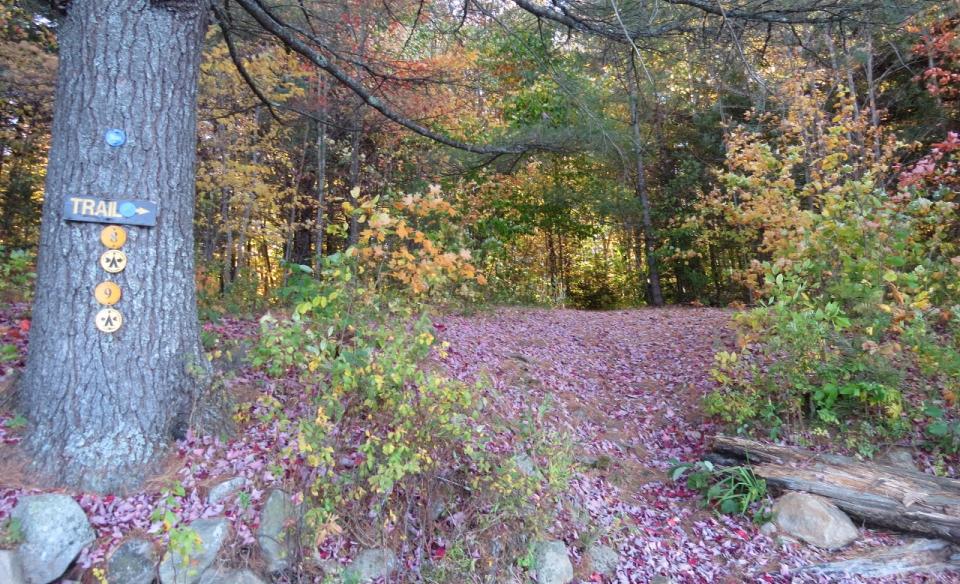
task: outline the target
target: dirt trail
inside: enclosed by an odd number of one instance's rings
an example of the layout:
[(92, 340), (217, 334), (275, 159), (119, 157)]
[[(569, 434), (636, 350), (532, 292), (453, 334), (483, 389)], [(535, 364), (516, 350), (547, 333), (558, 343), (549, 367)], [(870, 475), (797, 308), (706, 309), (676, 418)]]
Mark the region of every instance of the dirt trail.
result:
[[(671, 459), (690, 460), (701, 455), (705, 441), (716, 429), (699, 412), (700, 397), (712, 387), (709, 375), (714, 353), (730, 341), (729, 311), (701, 308), (670, 308), (658, 310), (595, 312), (564, 310), (503, 309), (468, 317), (446, 317), (438, 323), (442, 339), (450, 343), (445, 365), (453, 375), (468, 382), (487, 375), (502, 406), (519, 414), (536, 411), (545, 400), (552, 404), (550, 421), (573, 435), (582, 470), (572, 483), (572, 495), (601, 527), (600, 539), (618, 549), (622, 557), (617, 582), (653, 582), (667, 576), (671, 582), (809, 582), (791, 575), (789, 569), (836, 557), (799, 544), (782, 544), (765, 537), (748, 519), (717, 516), (698, 507), (696, 494), (665, 479)], [(865, 529), (863, 538), (838, 556), (851, 556), (872, 547), (899, 541), (891, 535)], [(554, 534), (573, 548), (584, 540), (575, 521), (559, 523)], [(582, 581), (597, 581), (595, 576), (581, 572)]]

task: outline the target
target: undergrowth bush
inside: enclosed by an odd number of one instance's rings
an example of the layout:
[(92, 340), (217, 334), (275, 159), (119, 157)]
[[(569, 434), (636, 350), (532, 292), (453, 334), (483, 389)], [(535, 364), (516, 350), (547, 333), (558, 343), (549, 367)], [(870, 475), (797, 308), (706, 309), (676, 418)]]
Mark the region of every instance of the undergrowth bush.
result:
[(718, 352), (713, 373), (721, 388), (706, 397), (706, 410), (743, 431), (753, 427), (766, 428), (775, 438), (784, 426), (839, 431), (866, 454), (871, 454), (877, 433), (894, 438), (906, 430), (909, 418), (933, 407), (943, 416), (928, 428), (940, 437), (953, 436), (947, 419), (953, 418), (960, 380), (960, 355), (956, 319), (960, 306), (960, 257), (956, 237), (957, 213), (952, 191), (905, 185), (888, 190), (894, 152), (900, 145), (871, 127), (847, 99), (838, 104), (832, 124), (811, 144), (802, 117), (795, 112), (780, 120), (776, 137), (739, 133), (730, 152), (732, 170), (724, 177), (729, 189), (748, 201), (752, 224), (766, 243), (770, 260), (753, 264), (752, 279), (762, 297), (756, 308), (737, 316), (738, 350)]
[(760, 524), (770, 519), (769, 509), (763, 504), (768, 495), (766, 481), (756, 476), (750, 468), (742, 466), (719, 467), (707, 460), (683, 463), (673, 460), (674, 464), (670, 471), (670, 476), (673, 481), (678, 482), (683, 479), (689, 489), (699, 492), (702, 496), (701, 503), (703, 507), (712, 507), (721, 514), (744, 515), (750, 513), (754, 522)]
[(8, 250), (0, 244), (0, 302), (29, 301), (33, 296), (34, 281), (36, 277), (34, 269), (35, 255), (30, 251), (19, 249)]
[[(350, 514), (377, 518), (380, 535), (399, 547), (410, 520), (427, 536), (438, 529), (435, 510), (439, 504), (449, 506), (462, 532), (505, 529), (533, 533), (545, 526), (556, 493), (568, 483), (570, 457), (554, 456), (542, 471), (528, 472), (512, 449), (504, 450), (518, 435), (531, 456), (563, 453), (556, 438), (536, 432), (537, 423), (515, 425), (497, 416), (489, 407), (482, 386), (470, 386), (442, 375), (430, 359), (443, 356), (447, 345), (437, 342), (428, 306), (470, 296), (483, 278), (470, 263), (471, 253), (461, 245), (457, 231), (443, 218), (453, 215), (449, 206), (434, 192), (427, 196), (407, 196), (393, 204), (393, 213), (371, 202), (358, 209), (350, 209), (366, 227), (359, 246), (325, 258), (320, 274), (300, 266), (281, 294), (295, 305), (290, 316), (265, 315), (261, 320), (262, 335), (251, 359), (271, 376), (296, 376), (308, 406), (301, 417), (282, 421), (298, 429), (296, 454), (304, 458), (311, 474), (303, 489), (309, 494), (306, 522), (317, 545), (351, 527)], [(492, 563), (510, 552), (485, 552), (461, 536), (449, 536), (455, 554), (437, 556), (430, 537), (418, 538), (419, 552), (438, 561), (437, 570), (494, 570)], [(337, 459), (346, 450), (357, 461), (354, 467), (345, 472)], [(272, 409), (278, 418), (287, 416), (277, 402)], [(485, 557), (485, 565), (465, 561)]]

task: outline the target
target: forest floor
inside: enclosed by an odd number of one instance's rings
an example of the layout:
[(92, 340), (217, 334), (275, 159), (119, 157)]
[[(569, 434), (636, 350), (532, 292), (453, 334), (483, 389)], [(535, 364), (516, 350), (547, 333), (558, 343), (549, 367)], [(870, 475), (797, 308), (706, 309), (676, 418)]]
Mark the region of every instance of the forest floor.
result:
[[(762, 534), (749, 518), (718, 515), (699, 506), (699, 495), (666, 478), (672, 460), (696, 460), (703, 452), (709, 437), (719, 430), (700, 414), (700, 399), (713, 385), (709, 375), (715, 352), (732, 344), (733, 338), (728, 326), (732, 311), (703, 308), (668, 308), (604, 312), (508, 309), (467, 317), (448, 317), (441, 320), (441, 337), (452, 345), (445, 363), (452, 375), (468, 381), (486, 375), (507, 404), (518, 412), (533, 410), (546, 399), (552, 406), (549, 421), (572, 436), (582, 468), (572, 484), (572, 495), (584, 505), (609, 542), (620, 551), (619, 582), (649, 582), (658, 576), (669, 576), (673, 582), (805, 582), (818, 580), (790, 574), (796, 567), (855, 556), (875, 547), (900, 543), (899, 535), (863, 528), (861, 539), (840, 552), (826, 552), (801, 544), (781, 544)], [(581, 536), (568, 525), (558, 526), (556, 535), (569, 543)], [(960, 582), (960, 575), (941, 574), (935, 577), (917, 576), (915, 581)], [(902, 577), (890, 581), (912, 581)]]
[[(581, 554), (584, 544), (598, 539), (621, 553), (617, 582), (836, 582), (796, 576), (791, 570), (804, 565), (853, 556), (875, 547), (902, 542), (897, 534), (865, 529), (857, 542), (838, 552), (826, 552), (801, 544), (780, 543), (764, 535), (748, 518), (718, 515), (699, 506), (699, 495), (666, 478), (672, 460), (697, 460), (717, 428), (700, 414), (700, 397), (710, 389), (713, 354), (733, 341), (727, 325), (732, 312), (705, 308), (677, 308), (604, 312), (501, 308), (467, 316), (449, 315), (436, 320), (439, 339), (450, 344), (445, 357), (436, 356), (434, 366), (445, 368), (454, 377), (470, 382), (483, 378), (494, 406), (507, 416), (540, 416), (545, 424), (568, 437), (577, 465), (567, 496), (569, 507), (586, 511), (588, 522), (561, 511), (549, 535), (564, 540), (573, 554)], [(186, 489), (176, 512), (184, 521), (223, 514), (232, 521), (238, 557), (252, 545), (265, 492), (302, 472), (300, 463), (271, 456), (296, 443), (295, 433), (269, 421), (257, 421), (258, 406), (251, 406), (251, 421), (231, 440), (192, 435), (178, 444), (167, 473)], [(149, 516), (163, 497), (159, 478), (141, 492), (121, 496), (74, 493), (101, 539), (82, 554), (72, 576), (101, 563), (121, 539), (132, 533), (157, 531)], [(227, 385), (251, 400), (251, 389), (279, 398), (291, 417), (306, 413), (295, 378), (270, 379), (238, 362)], [(42, 491), (8, 460), (0, 471), (0, 520), (5, 519), (21, 495)], [(204, 495), (214, 481), (240, 475), (256, 484), (247, 501), (209, 504)], [(0, 312), (0, 341), (25, 347), (29, 327), (25, 320), (26, 305)], [(257, 334), (257, 321), (225, 320), (205, 328), (221, 338), (247, 342)], [(0, 457), (11, 458), (22, 433), (13, 413), (0, 411)], [(347, 560), (361, 547), (358, 541), (349, 541), (319, 552), (325, 558)], [(579, 557), (574, 557), (578, 582), (602, 582)], [(407, 557), (399, 550), (408, 574), (416, 572), (425, 558)], [(919, 577), (909, 581), (960, 582), (960, 575), (941, 574), (934, 579)], [(0, 383), (19, 367), (23, 361), (13, 361), (0, 374)]]

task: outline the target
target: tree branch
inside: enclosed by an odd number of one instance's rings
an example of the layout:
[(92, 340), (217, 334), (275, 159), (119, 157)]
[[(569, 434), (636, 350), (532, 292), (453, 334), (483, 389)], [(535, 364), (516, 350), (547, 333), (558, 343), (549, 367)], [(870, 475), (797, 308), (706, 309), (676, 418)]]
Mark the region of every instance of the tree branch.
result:
[(225, 43), (232, 61), (241, 77), (257, 98), (267, 107), (269, 112), (274, 119), (281, 124), (285, 123), (276, 112), (272, 103), (257, 85), (246, 69), (238, 52), (231, 38), (230, 32), (226, 25), (226, 16), (218, 7), (214, 6), (213, 10), (218, 22), (218, 25), (223, 34)]
[(298, 53), (329, 74), (357, 95), (364, 103), (392, 121), (418, 134), (441, 144), (476, 154), (519, 154), (533, 150), (558, 151), (558, 147), (541, 143), (529, 143), (499, 146), (471, 144), (442, 134), (430, 129), (392, 109), (349, 74), (331, 61), (318, 50), (303, 40), (292, 27), (272, 14), (257, 0), (236, 0), (237, 4), (241, 7), (268, 32), (289, 48)]
[[(530, 0), (513, 0), (516, 5), (523, 10), (537, 17), (555, 22), (576, 31), (587, 34), (595, 35), (619, 42), (624, 42), (624, 33), (621, 28), (596, 21), (589, 21), (585, 18), (572, 15), (570, 11), (562, 8), (558, 10), (542, 5), (537, 4)], [(672, 23), (654, 28), (634, 30), (628, 32), (629, 39), (634, 42), (641, 39), (658, 38), (673, 33), (687, 32), (686, 28), (679, 23)]]
[[(725, 21), (732, 20), (750, 23), (808, 25), (826, 24), (855, 19), (859, 15), (882, 11), (887, 4), (877, 0), (806, 0), (789, 0), (779, 3), (772, 3), (767, 0), (739, 3), (722, 0), (660, 0), (669, 5), (694, 9), (707, 16), (713, 16)], [(590, 18), (586, 14), (602, 8), (606, 5), (572, 0), (551, 0), (549, 5), (541, 3), (537, 0), (513, 0), (514, 4), (528, 13), (564, 26), (582, 33), (600, 36), (620, 43), (661, 37), (670, 33), (693, 32), (680, 21), (631, 28), (626, 34), (616, 24)], [(904, 3), (903, 14), (911, 14), (924, 5), (934, 5), (938, 0), (913, 0)]]

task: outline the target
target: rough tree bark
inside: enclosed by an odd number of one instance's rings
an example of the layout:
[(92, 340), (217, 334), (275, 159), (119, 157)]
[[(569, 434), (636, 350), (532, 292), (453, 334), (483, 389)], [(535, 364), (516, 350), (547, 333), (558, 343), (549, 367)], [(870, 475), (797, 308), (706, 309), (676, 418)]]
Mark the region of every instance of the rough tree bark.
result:
[[(209, 4), (205, 1), (165, 2), (142, 0), (73, 0), (59, 29), (60, 63), (39, 250), (37, 288), (27, 367), (19, 389), (20, 405), (32, 425), (25, 443), (32, 453), (37, 469), (61, 484), (104, 492), (133, 487), (143, 479), (144, 471), (162, 455), (173, 433), (184, 430), (195, 400), (208, 380), (208, 369), (202, 357), (195, 300), (193, 230), (197, 79)], [(154, 200), (160, 205), (156, 227), (127, 227), (127, 270), (112, 277), (99, 267), (101, 225), (65, 222), (62, 213), (65, 198), (73, 195)], [(123, 328), (112, 334), (99, 333), (93, 319), (100, 307), (92, 295), (95, 285), (108, 279), (119, 284), (123, 295), (117, 306), (125, 318)], [(104, 142), (105, 130), (122, 127), (128, 136), (126, 145), (113, 149)]]

